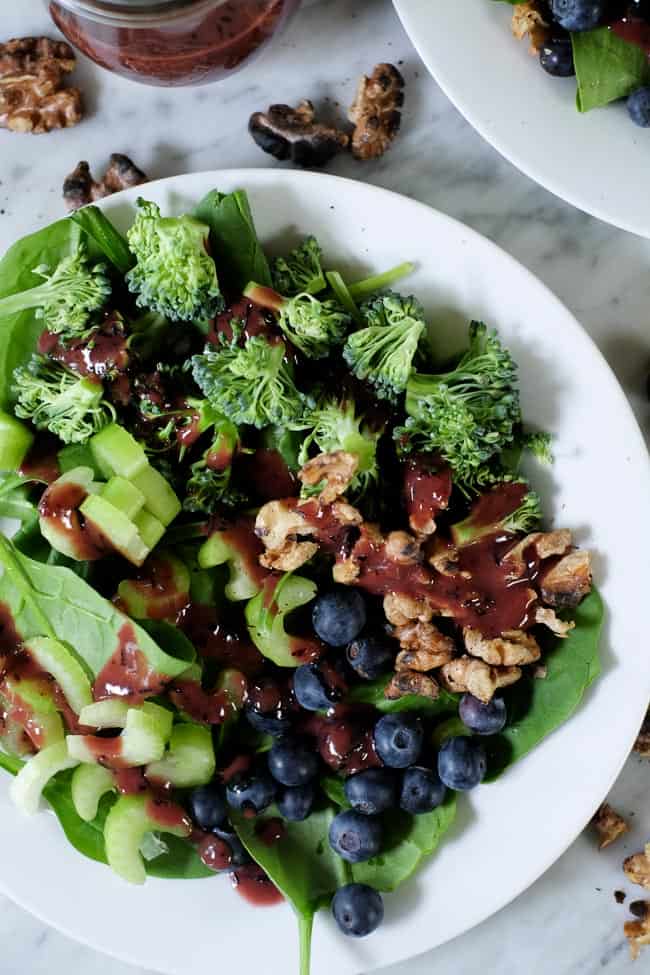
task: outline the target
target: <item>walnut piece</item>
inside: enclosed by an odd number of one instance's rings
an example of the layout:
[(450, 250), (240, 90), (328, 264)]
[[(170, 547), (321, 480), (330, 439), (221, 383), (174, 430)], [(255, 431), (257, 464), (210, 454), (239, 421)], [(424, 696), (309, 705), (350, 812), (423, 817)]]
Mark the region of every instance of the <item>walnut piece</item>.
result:
[(440, 692), (439, 685), (433, 677), (414, 670), (400, 670), (394, 674), (384, 691), (384, 696), (390, 700), (395, 700), (408, 695), (417, 695), (433, 700), (437, 698)]
[(514, 684), (521, 676), (521, 670), (518, 666), (498, 667), (491, 666), (479, 659), (464, 656), (455, 659), (444, 665), (440, 670), (438, 674), (440, 681), (445, 688), (453, 693), (462, 693), (469, 692), (484, 703), (489, 703), (497, 689)]
[(398, 530), (400, 531), (391, 531), (386, 538), (385, 549), (386, 556), (392, 561), (398, 564), (418, 564), (422, 559), (420, 548), (420, 544), (409, 532)]
[(633, 902), (630, 906), (630, 910), (635, 916), (636, 920), (629, 920), (624, 923), (624, 933), (629, 943), (631, 958), (635, 961), (638, 957), (642, 946), (650, 944), (650, 901), (645, 901), (642, 900)]
[(648, 710), (645, 717), (634, 745), (634, 751), (638, 754), (645, 758), (650, 758), (650, 710)]
[(328, 453), (322, 453), (305, 463), (298, 473), (298, 477), (305, 486), (315, 486), (323, 484), (319, 497), (320, 504), (329, 504), (335, 501), (339, 496), (343, 495), (356, 474), (359, 464), (359, 459), (357, 455), (341, 450)]
[(262, 506), (257, 515), (255, 525), (255, 533), (262, 541), (266, 550), (259, 558), (260, 563), (266, 568), (284, 571), (295, 571), (311, 558), (319, 548), (315, 541), (303, 540), (299, 536), (310, 536), (313, 530), (305, 521), (298, 508), (290, 507), (284, 500), (274, 500)]
[(148, 177), (132, 161), (128, 156), (114, 152), (109, 159), (109, 165), (100, 181), (95, 181), (91, 174), (88, 162), (81, 160), (73, 171), (66, 176), (63, 185), (63, 197), (66, 207), (70, 211), (124, 189), (148, 182)]
[(64, 88), (65, 76), (73, 70), (75, 65), (75, 56), (71, 47), (64, 42), (54, 41), (46, 37), (26, 37), (12, 40), (0, 45), (0, 126), (12, 131), (38, 134), (75, 125), (81, 120), (83, 112), (81, 94), (78, 88)]
[(527, 567), (527, 557), (530, 552), (540, 561), (555, 556), (560, 556), (567, 553), (571, 547), (572, 541), (571, 531), (567, 529), (562, 529), (549, 532), (535, 532), (529, 534), (515, 544), (503, 557), (504, 562), (512, 564), (512, 578), (519, 578), (525, 574)]
[(575, 549), (559, 559), (557, 563), (544, 573), (541, 578), (540, 591), (543, 602), (556, 609), (575, 608), (586, 595), (590, 592), (592, 580), (591, 565), (591, 553), (587, 550)]
[(420, 672), (427, 672), (448, 663), (453, 657), (455, 649), (453, 640), (440, 632), (433, 623), (417, 621), (396, 628), (394, 634), (402, 648), (395, 661), (395, 667), (396, 671), (407, 670), (412, 670)]
[(463, 636), (466, 648), (470, 655), (481, 659), (490, 665), (507, 667), (525, 665), (537, 661), (541, 655), (540, 647), (532, 634), (519, 630), (506, 631), (499, 637), (491, 639), (483, 636), (478, 630), (467, 627), (463, 630)]
[(551, 27), (545, 20), (539, 4), (536, 0), (528, 0), (528, 2), (518, 4), (514, 7), (512, 19), (512, 33), (518, 40), (522, 40), (527, 34), (530, 41), (530, 53), (535, 55), (551, 36)]
[(623, 868), (625, 874), (630, 881), (650, 890), (650, 843), (646, 844), (644, 852), (635, 854), (629, 857), (624, 861)]
[(399, 593), (387, 593), (383, 600), (383, 608), (387, 620), (395, 626), (403, 626), (414, 620), (428, 622), (432, 617), (433, 611), (427, 600)]
[(271, 105), (266, 113), (258, 112), (251, 115), (249, 122), (249, 132), (259, 147), (279, 160), (289, 160), (297, 165), (307, 167), (324, 165), (337, 153), (349, 145), (349, 135), (331, 126), (316, 121), (314, 107), (310, 100), (304, 99), (294, 108), (284, 104)]
[(553, 609), (548, 607), (537, 606), (535, 612), (535, 622), (539, 624), (547, 627), (557, 636), (563, 638), (575, 627), (575, 621), (564, 621), (559, 619)]
[(599, 841), (599, 849), (604, 849), (613, 843), (622, 835), (628, 831), (629, 827), (626, 821), (607, 803), (602, 803), (593, 818), (592, 823), (598, 835)]
[(374, 69), (370, 77), (364, 75), (360, 81), (354, 101), (349, 110), (348, 117), (355, 126), (351, 141), (351, 151), (355, 158), (362, 160), (377, 158), (383, 155), (390, 146), (399, 129), (401, 121), (401, 109), (404, 99), (404, 79), (394, 64), (380, 63)]

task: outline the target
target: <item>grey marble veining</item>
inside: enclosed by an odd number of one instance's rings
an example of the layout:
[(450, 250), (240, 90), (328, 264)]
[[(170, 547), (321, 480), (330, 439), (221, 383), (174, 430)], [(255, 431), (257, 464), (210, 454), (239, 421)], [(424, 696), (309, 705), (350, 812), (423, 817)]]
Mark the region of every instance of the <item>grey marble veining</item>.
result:
[[(427, 75), (387, 0), (322, 0), (298, 15), (283, 38), (252, 67), (221, 85), (185, 90), (149, 89), (112, 76), (81, 59), (75, 78), (86, 94), (88, 118), (75, 130), (36, 137), (0, 133), (0, 253), (18, 236), (62, 215), (61, 182), (81, 157), (100, 171), (112, 151), (126, 151), (152, 178), (219, 167), (277, 165), (254, 146), (245, 130), (249, 114), (273, 101), (294, 102), (308, 96), (332, 115), (342, 111), (352, 98), (357, 77), (382, 59), (397, 62), (408, 81), (403, 129), (391, 153), (375, 164), (360, 164), (343, 157), (332, 163), (331, 171), (391, 188), (437, 207), (485, 234), (537, 274), (574, 312), (607, 357), (629, 397), (647, 436), (650, 426), (644, 383), (650, 360), (650, 242), (623, 233), (569, 207), (514, 170), (469, 127)], [(632, 815), (633, 832), (610, 850), (598, 854), (593, 838), (586, 833), (526, 894), (472, 932), (426, 956), (386, 970), (387, 975), (518, 975), (594, 975), (602, 969), (615, 975), (648, 967), (650, 952), (632, 968), (621, 932), (626, 907), (615, 904), (613, 890), (624, 889), (630, 901), (644, 892), (624, 882), (620, 861), (650, 838), (650, 763), (632, 757), (612, 792), (611, 801), (622, 813)], [(0, 897), (0, 975), (67, 975), (72, 971), (97, 975), (128, 975), (136, 970), (71, 942)], [(41, 0), (23, 0), (20, 5), (1, 3), (0, 37), (52, 32)], [(625, 701), (612, 701), (612, 721)], [(639, 652), (647, 652), (641, 634)]]

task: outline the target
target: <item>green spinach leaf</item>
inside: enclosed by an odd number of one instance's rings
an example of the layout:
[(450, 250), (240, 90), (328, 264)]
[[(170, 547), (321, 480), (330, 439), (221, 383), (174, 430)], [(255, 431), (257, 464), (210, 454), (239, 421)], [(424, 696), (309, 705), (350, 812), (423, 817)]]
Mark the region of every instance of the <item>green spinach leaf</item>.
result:
[(435, 716), (447, 714), (455, 714), (458, 707), (458, 696), (441, 689), (440, 693), (435, 700), (430, 700), (418, 695), (407, 695), (396, 700), (390, 700), (385, 697), (384, 690), (393, 675), (389, 675), (354, 686), (345, 698), (347, 702), (370, 704), (383, 713), (393, 713), (405, 711), (417, 711), (427, 716)]
[(650, 81), (650, 65), (642, 48), (623, 40), (607, 27), (571, 34), (578, 87), (577, 104), (579, 111), (584, 112), (627, 96), (634, 90)]
[(25, 524), (34, 524), (38, 518), (38, 512), (37, 507), (32, 497), (34, 486), (33, 480), (13, 472), (5, 472), (0, 475), (0, 517), (16, 519)]
[(125, 275), (135, 262), (135, 258), (129, 249), (126, 239), (120, 234), (100, 209), (94, 206), (86, 206), (74, 212), (69, 219), (79, 226), (94, 243), (104, 256), (111, 262), (121, 275)]
[(241, 292), (250, 281), (255, 281), (263, 285), (271, 286), (272, 282), (269, 265), (257, 235), (246, 191), (238, 190), (225, 195), (213, 189), (196, 207), (193, 215), (210, 227), (210, 244), (219, 277), (233, 293)]

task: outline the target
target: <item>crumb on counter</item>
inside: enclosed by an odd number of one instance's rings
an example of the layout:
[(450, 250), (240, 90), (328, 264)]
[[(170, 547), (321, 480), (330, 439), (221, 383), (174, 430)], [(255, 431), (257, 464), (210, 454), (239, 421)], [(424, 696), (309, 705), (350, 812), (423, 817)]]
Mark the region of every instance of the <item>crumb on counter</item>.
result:
[(599, 808), (593, 818), (592, 823), (598, 836), (599, 844), (599, 849), (604, 849), (612, 844), (621, 836), (629, 830), (629, 826), (623, 817), (619, 814), (607, 803), (603, 803)]

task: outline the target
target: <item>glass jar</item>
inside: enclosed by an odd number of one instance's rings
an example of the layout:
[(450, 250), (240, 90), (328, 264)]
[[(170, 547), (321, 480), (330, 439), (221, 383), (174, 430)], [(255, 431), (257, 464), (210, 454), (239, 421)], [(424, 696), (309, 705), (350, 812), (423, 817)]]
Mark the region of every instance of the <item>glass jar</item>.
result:
[(247, 63), (281, 28), (287, 18), (298, 6), (299, 0), (153, 0), (53, 0), (48, 4), (52, 19), (72, 45), (105, 68), (145, 84), (165, 86), (196, 85), (208, 83), (227, 76)]

